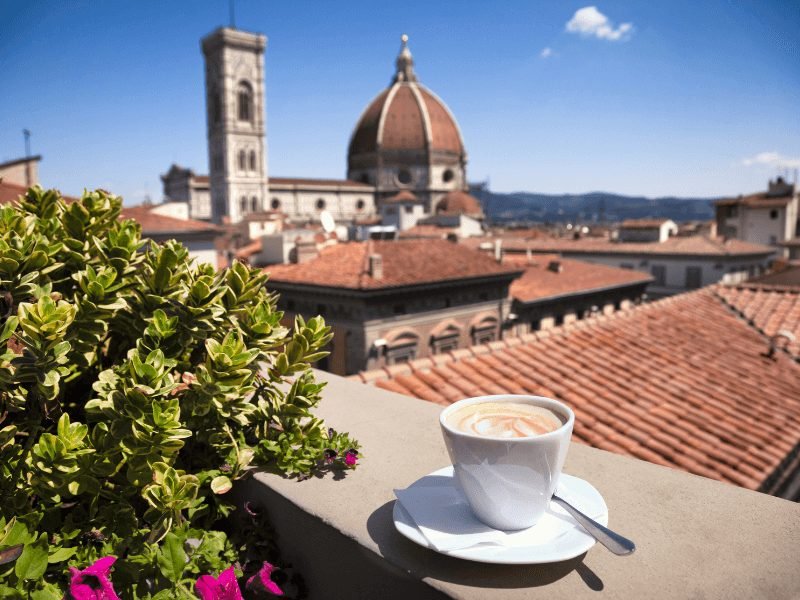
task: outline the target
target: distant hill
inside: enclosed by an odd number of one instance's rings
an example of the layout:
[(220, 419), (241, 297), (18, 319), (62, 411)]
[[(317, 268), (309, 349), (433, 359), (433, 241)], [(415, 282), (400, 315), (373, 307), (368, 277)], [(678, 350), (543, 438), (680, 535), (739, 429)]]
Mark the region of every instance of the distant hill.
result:
[(504, 223), (520, 221), (549, 223), (564, 222), (617, 222), (627, 219), (657, 217), (669, 218), (677, 222), (710, 220), (714, 218), (713, 198), (678, 198), (674, 197), (652, 198), (629, 196), (600, 192), (556, 195), (521, 192), (503, 194), (473, 188), (472, 193), (481, 200), (485, 212), (492, 223)]

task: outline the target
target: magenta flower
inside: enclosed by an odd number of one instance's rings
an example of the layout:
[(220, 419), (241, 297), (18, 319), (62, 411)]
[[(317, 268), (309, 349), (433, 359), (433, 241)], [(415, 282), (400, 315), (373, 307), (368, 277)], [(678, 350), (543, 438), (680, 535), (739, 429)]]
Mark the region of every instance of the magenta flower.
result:
[(357, 450), (351, 449), (346, 452), (345, 457), (345, 461), (346, 465), (350, 466), (354, 466), (358, 459), (357, 454)]
[(69, 568), (71, 576), (69, 588), (64, 600), (120, 600), (115, 591), (109, 577), (111, 567), (117, 559), (113, 556), (107, 556), (97, 560), (91, 565), (83, 570), (73, 567)]
[(273, 565), (265, 561), (258, 573), (249, 578), (246, 585), (247, 591), (265, 591), (277, 596), (283, 596), (283, 592), (279, 586), (271, 579), (271, 575), (275, 568)]
[(243, 600), (240, 588), (235, 575), (234, 567), (232, 566), (220, 573), (218, 579), (210, 575), (204, 575), (199, 578), (195, 584), (195, 590), (200, 596), (202, 600)]

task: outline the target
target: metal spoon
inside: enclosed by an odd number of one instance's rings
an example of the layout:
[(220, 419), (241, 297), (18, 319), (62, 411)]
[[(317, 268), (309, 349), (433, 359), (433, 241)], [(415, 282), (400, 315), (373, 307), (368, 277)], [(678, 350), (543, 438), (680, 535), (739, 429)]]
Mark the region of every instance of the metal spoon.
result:
[(587, 532), (614, 554), (622, 556), (632, 554), (635, 550), (635, 544), (630, 540), (598, 523), (577, 509), (563, 499), (554, 494), (551, 498), (565, 509)]

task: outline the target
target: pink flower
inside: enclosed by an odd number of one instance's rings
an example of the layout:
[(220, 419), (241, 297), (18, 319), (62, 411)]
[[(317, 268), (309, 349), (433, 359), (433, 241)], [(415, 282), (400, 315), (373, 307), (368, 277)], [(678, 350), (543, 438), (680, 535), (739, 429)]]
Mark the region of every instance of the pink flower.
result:
[(120, 600), (115, 591), (109, 577), (111, 567), (117, 559), (113, 556), (107, 556), (99, 559), (82, 571), (74, 567), (69, 568), (71, 576), (69, 588), (64, 600)]
[(202, 600), (243, 600), (242, 594), (235, 575), (234, 567), (232, 566), (220, 573), (218, 578), (208, 575), (204, 575), (199, 578), (195, 585), (195, 589), (200, 596)]
[(346, 452), (345, 457), (345, 461), (346, 465), (350, 466), (354, 466), (358, 459), (357, 455), (357, 451), (351, 449)]
[(249, 591), (257, 591), (255, 590), (266, 591), (277, 596), (283, 596), (283, 592), (279, 586), (271, 579), (271, 575), (275, 568), (273, 565), (265, 561), (258, 573), (254, 575), (247, 581), (246, 588)]

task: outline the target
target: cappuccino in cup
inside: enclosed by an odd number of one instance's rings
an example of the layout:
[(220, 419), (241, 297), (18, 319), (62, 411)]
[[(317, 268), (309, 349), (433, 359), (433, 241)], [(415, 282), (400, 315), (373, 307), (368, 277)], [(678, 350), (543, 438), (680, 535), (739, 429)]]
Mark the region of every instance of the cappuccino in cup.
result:
[(468, 405), (450, 414), (447, 420), (448, 424), (455, 429), (464, 433), (489, 437), (512, 438), (520, 438), (536, 436), (554, 431), (564, 424), (560, 418), (552, 411), (544, 407), (516, 402), (486, 402)]
[(491, 527), (503, 530), (516, 530), (533, 526), (544, 513), (556, 488), (566, 456), (574, 423), (574, 414), (570, 408), (557, 400), (535, 396), (511, 395), (497, 395), (465, 399), (445, 408), (440, 415), (440, 423), (445, 443), (453, 465), (455, 478), (476, 517)]

